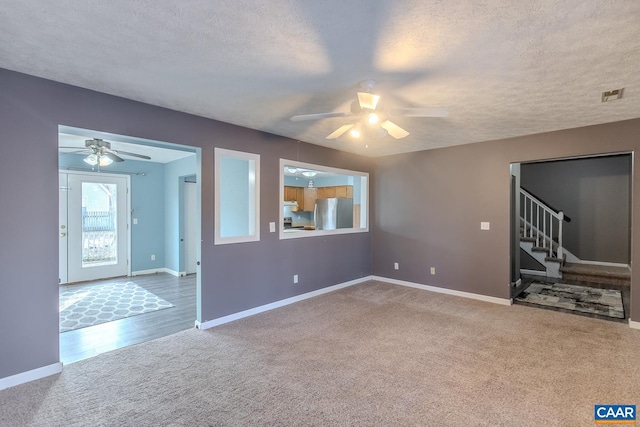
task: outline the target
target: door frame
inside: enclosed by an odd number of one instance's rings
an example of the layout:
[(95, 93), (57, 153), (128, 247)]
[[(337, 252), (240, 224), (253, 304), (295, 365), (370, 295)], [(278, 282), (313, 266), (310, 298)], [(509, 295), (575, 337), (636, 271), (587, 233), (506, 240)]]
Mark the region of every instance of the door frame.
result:
[[(126, 246), (126, 276), (131, 277), (132, 260), (131, 259), (131, 190), (130, 192), (131, 184), (131, 177), (129, 173), (109, 173), (89, 171), (81, 171), (58, 169), (59, 174), (92, 176), (96, 177), (100, 176), (122, 178), (126, 178), (126, 204), (125, 208), (126, 214), (126, 229), (125, 233), (127, 241)], [(64, 277), (68, 278), (68, 259), (67, 261), (67, 272), (65, 272)], [(67, 245), (67, 259), (68, 257), (68, 243)], [(63, 277), (63, 275), (59, 273), (59, 277)], [(65, 284), (61, 282), (60, 284)]]

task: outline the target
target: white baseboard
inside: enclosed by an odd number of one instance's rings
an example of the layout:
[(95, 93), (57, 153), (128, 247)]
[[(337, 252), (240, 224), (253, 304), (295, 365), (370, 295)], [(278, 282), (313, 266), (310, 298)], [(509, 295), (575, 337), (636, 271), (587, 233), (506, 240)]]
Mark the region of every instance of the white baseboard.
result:
[(131, 273), (131, 276), (147, 275), (152, 274), (162, 273), (166, 272), (166, 268), (159, 268), (157, 269), (139, 270)]
[(176, 277), (182, 277), (186, 275), (186, 273), (184, 272), (180, 272), (172, 270), (168, 268), (166, 268), (163, 270), (167, 273), (172, 275)]
[(62, 372), (63, 365), (60, 361), (53, 364), (39, 368), (24, 372), (0, 379), (0, 390), (2, 390), (52, 375)]
[(634, 321), (633, 322), (630, 318), (629, 321), (629, 327), (633, 329), (639, 329), (640, 331), (640, 322)]
[(203, 330), (257, 314), (301, 301), (310, 298), (338, 290), (347, 287), (366, 282), (373, 278), (370, 276), (357, 279), (314, 291), (264, 305), (215, 319), (202, 322), (196, 321), (195, 326), (199, 329)]
[(510, 299), (499, 298), (461, 291), (421, 284), (394, 279), (377, 276), (372, 276), (371, 279), (383, 282), (404, 286), (445, 294), (488, 302), (508, 306), (512, 305), (512, 300)]
[(527, 275), (539, 276), (546, 277), (547, 275), (546, 271), (542, 270), (537, 270), (521, 269), (520, 272)]

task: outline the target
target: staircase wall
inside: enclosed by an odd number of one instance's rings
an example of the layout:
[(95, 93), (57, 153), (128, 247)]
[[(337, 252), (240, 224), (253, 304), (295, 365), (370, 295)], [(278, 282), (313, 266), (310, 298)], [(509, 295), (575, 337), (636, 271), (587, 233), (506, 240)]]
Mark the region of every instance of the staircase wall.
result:
[(521, 185), (555, 208), (562, 210), (571, 218), (571, 222), (565, 222), (563, 226), (564, 246), (580, 259), (594, 261), (628, 264), (630, 260), (630, 188), (631, 154), (578, 159), (527, 163), (521, 164)]

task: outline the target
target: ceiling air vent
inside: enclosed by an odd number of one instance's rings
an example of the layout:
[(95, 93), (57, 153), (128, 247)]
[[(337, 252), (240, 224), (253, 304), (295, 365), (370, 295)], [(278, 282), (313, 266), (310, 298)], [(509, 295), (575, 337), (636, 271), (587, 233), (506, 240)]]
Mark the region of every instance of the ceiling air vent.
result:
[(621, 89), (617, 89), (603, 92), (601, 102), (613, 101), (622, 98), (623, 94), (624, 88), (619, 88)]

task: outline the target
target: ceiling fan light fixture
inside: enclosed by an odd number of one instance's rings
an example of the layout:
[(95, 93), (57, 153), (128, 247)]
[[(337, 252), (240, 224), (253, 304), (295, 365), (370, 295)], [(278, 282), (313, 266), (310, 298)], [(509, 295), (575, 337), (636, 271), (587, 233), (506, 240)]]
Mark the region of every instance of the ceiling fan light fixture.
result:
[(99, 155), (101, 156), (98, 156), (98, 162), (99, 166), (103, 167), (111, 165), (113, 162), (113, 160), (109, 157), (103, 155)]
[(376, 125), (379, 121), (379, 116), (375, 113), (370, 113), (367, 117), (367, 123), (370, 125)]
[(95, 154), (91, 154), (89, 155), (83, 159), (84, 162), (92, 166), (94, 166), (98, 164), (98, 156)]
[(350, 136), (355, 139), (357, 139), (361, 137), (361, 133), (359, 129), (354, 127), (349, 132)]
[(380, 97), (381, 96), (366, 92), (358, 92), (357, 94), (360, 107), (364, 109), (375, 110), (377, 106)]

